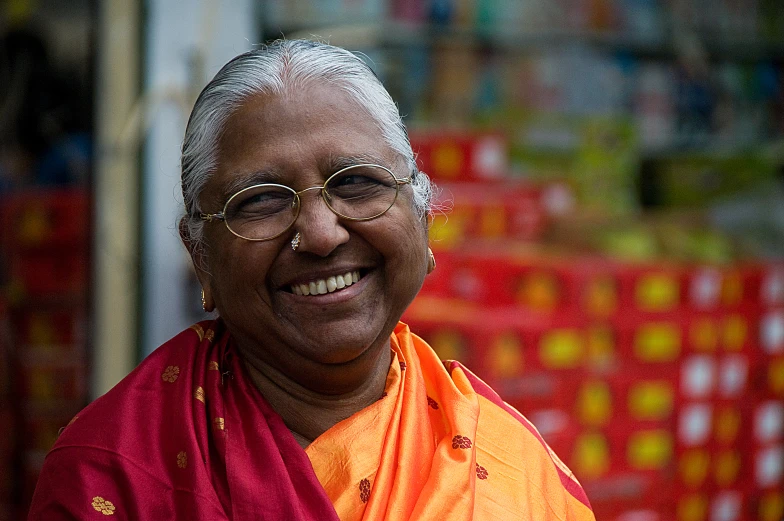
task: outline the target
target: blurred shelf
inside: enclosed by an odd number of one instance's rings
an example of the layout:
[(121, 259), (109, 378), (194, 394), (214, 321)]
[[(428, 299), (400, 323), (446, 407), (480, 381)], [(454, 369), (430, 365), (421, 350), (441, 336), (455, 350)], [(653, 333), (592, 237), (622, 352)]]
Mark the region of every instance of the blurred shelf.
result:
[[(522, 54), (578, 45), (593, 47), (606, 52), (621, 52), (644, 58), (672, 59), (682, 53), (682, 47), (669, 31), (656, 36), (625, 32), (590, 30), (546, 30), (537, 32), (480, 27), (470, 28), (398, 22), (343, 24), (292, 27), (286, 30), (263, 28), (261, 33), (275, 38), (285, 33), (287, 38), (324, 39), (335, 45), (349, 47), (380, 47), (392, 49), (403, 49), (422, 45), (489, 49)], [(777, 43), (768, 42), (760, 38), (729, 38), (713, 37), (701, 38), (697, 36), (690, 39), (702, 47), (712, 59), (747, 61), (758, 61), (784, 59), (784, 41)]]

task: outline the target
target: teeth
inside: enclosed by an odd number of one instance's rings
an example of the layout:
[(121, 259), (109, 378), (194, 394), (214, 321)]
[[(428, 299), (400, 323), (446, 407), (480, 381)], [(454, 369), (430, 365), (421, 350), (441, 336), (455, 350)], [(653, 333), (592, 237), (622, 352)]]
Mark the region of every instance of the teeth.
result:
[(297, 295), (320, 295), (333, 292), (340, 289), (350, 286), (359, 281), (360, 277), (359, 271), (354, 271), (340, 275), (332, 276), (325, 279), (321, 279), (304, 284), (291, 285), (292, 292)]

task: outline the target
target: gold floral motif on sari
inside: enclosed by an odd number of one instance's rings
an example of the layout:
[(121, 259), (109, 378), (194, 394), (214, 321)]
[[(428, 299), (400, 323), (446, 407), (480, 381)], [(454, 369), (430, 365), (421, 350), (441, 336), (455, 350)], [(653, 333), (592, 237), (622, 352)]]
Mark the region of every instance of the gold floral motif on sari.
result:
[(180, 371), (179, 366), (168, 366), (164, 371), (162, 375), (162, 379), (167, 382), (172, 383), (176, 381), (179, 375)]
[(116, 508), (112, 502), (105, 499), (99, 496), (97, 496), (92, 499), (92, 507), (97, 511), (107, 516), (114, 515)]
[(203, 340), (204, 336), (204, 330), (198, 323), (191, 326), (190, 329), (194, 330), (198, 336), (200, 341)]
[(177, 454), (177, 464), (178, 468), (183, 469), (187, 467), (188, 462), (187, 455), (185, 451), (182, 451)]

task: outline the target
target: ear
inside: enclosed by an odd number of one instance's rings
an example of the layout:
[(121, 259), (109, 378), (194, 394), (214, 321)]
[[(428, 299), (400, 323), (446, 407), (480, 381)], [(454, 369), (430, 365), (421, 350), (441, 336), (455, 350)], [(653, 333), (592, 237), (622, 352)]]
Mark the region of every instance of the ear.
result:
[(194, 267), (195, 272), (203, 291), (204, 299), (203, 306), (206, 312), (212, 311), (215, 306), (210, 283), (211, 279), (208, 270), (207, 257), (202, 244), (197, 243), (192, 239), (187, 222), (188, 216), (183, 216), (179, 222), (178, 230), (182, 241), (190, 256)]
[(436, 266), (436, 260), (433, 252), (431, 248), (428, 247), (428, 257), (427, 272), (428, 276), (430, 274), (435, 270)]

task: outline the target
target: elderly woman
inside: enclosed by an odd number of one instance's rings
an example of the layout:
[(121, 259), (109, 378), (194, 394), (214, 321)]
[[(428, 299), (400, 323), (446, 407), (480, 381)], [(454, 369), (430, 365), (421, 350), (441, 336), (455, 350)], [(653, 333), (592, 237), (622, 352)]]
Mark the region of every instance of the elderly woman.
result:
[(231, 60), (202, 91), (191, 114), (182, 149), (182, 183), (186, 212), (179, 228), (202, 285), (204, 310), (217, 312), (218, 319), (196, 324), (160, 347), (122, 382), (75, 417), (46, 459), (29, 519), (98, 519), (105, 515), (130, 520), (458, 520), (481, 519), (589, 520), (594, 518), (580, 484), (543, 441), (533, 426), (458, 362), (441, 362), (430, 347), (398, 321), (436, 264), (428, 245), (429, 179), (417, 167), (401, 118), (390, 96), (363, 61), (343, 49), (305, 41), (281, 41)]

